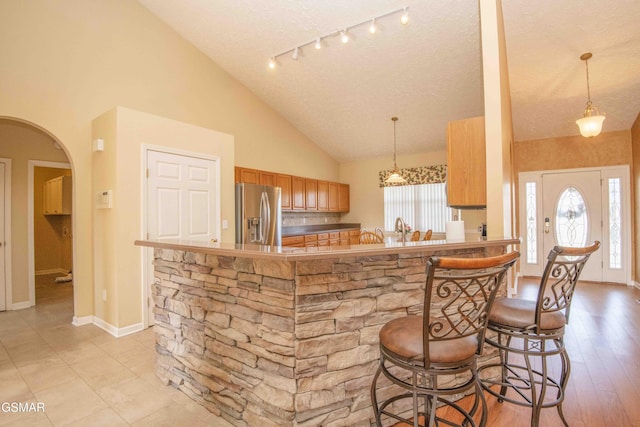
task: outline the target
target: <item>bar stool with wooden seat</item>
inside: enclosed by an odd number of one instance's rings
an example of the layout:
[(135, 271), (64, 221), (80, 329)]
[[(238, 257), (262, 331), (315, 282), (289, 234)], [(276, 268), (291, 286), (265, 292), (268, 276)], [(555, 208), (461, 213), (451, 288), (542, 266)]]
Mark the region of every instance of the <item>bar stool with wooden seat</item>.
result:
[(433, 232), (433, 230), (432, 229), (428, 229), (425, 233), (423, 239), (425, 241), (431, 240)]
[[(497, 298), (489, 315), (488, 329), (496, 334), (487, 333), (486, 343), (499, 349), (501, 363), (486, 365), (480, 368), (482, 386), (488, 392), (497, 397), (499, 402), (505, 401), (532, 408), (531, 427), (538, 427), (541, 409), (555, 406), (564, 425), (569, 426), (561, 410), (570, 373), (570, 362), (564, 343), (564, 330), (569, 318), (570, 308), (576, 284), (581, 273), (591, 254), (599, 248), (600, 243), (596, 241), (592, 246), (577, 248), (556, 246), (550, 251), (539, 287), (536, 301), (513, 298)], [(560, 359), (560, 373), (553, 378), (550, 374), (550, 365), (556, 356)], [(489, 375), (499, 367), (500, 374), (498, 379), (492, 379)]]
[(419, 230), (415, 230), (417, 231), (412, 232), (410, 239), (410, 241), (419, 241), (420, 239), (420, 234), (421, 234)]
[[(480, 426), (486, 425), (487, 415), (486, 404), (477, 375), (476, 359), (482, 352), (488, 312), (506, 273), (519, 257), (518, 251), (489, 258), (464, 258), (430, 257), (427, 262), (427, 274), (422, 315), (409, 315), (392, 320), (384, 325), (379, 334), (380, 362), (371, 385), (371, 397), (377, 425), (382, 426), (384, 415), (387, 426), (387, 417), (415, 426), (452, 425), (478, 425), (474, 419), (479, 408), (481, 412)], [(472, 408), (467, 411), (450, 399), (475, 387), (475, 398)], [(434, 410), (441, 403), (453, 409), (461, 424), (456, 424), (443, 418)], [(381, 374), (392, 383), (378, 385)], [(378, 403), (378, 395), (384, 397), (384, 401)]]
[(362, 244), (367, 244), (384, 243), (383, 238), (381, 237), (377, 234), (373, 232), (367, 231), (361, 231), (359, 239), (359, 243)]

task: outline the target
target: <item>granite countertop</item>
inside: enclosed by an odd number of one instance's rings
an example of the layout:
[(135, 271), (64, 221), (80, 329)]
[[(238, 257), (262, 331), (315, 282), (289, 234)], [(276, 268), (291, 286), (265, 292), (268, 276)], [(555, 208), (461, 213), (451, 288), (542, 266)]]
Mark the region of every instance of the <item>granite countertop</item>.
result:
[(463, 241), (449, 242), (445, 240), (436, 240), (412, 242), (387, 242), (380, 244), (350, 245), (342, 246), (310, 247), (305, 248), (258, 245), (253, 244), (215, 243), (210, 242), (167, 239), (159, 240), (138, 240), (133, 243), (138, 246), (181, 250), (227, 256), (270, 259), (284, 261), (322, 259), (350, 256), (373, 256), (394, 253), (436, 252), (444, 250), (511, 245), (520, 245), (520, 239), (504, 239), (490, 238), (485, 240), (479, 239), (467, 239)]
[(332, 224), (305, 225), (293, 226), (283, 226), (281, 232), (282, 236), (284, 237), (297, 235), (314, 234), (326, 232), (331, 232), (342, 231), (346, 229), (360, 229), (361, 227), (360, 223), (336, 223)]

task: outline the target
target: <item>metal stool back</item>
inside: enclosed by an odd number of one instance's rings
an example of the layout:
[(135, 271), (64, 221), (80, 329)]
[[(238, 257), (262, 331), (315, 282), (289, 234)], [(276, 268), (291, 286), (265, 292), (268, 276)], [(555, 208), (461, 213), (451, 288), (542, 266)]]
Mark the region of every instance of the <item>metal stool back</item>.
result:
[[(498, 348), (500, 353), (500, 363), (487, 365), (480, 368), (482, 387), (497, 398), (500, 402), (504, 401), (532, 408), (531, 427), (538, 427), (541, 409), (555, 406), (564, 425), (568, 426), (562, 411), (562, 404), (570, 372), (570, 362), (564, 343), (564, 332), (568, 319), (576, 285), (582, 271), (591, 254), (599, 248), (600, 244), (597, 240), (593, 245), (581, 248), (575, 248), (556, 246), (550, 251), (540, 284), (536, 301), (513, 298), (497, 298), (490, 313), (488, 329), (496, 334), (487, 333), (486, 343)], [(559, 376), (552, 379), (549, 371), (550, 357), (559, 356), (561, 366)], [(500, 370), (500, 378), (496, 379), (486, 377), (497, 366)], [(513, 393), (507, 395), (510, 389)]]
[[(380, 332), (380, 363), (371, 385), (371, 397), (377, 425), (382, 426), (382, 415), (416, 426), (433, 425), (443, 422), (447, 425), (457, 425), (436, 415), (436, 407), (442, 403), (454, 409), (464, 425), (477, 426), (474, 416), (481, 407), (481, 426), (486, 425), (487, 415), (486, 404), (477, 375), (476, 358), (481, 355), (489, 310), (508, 269), (518, 260), (519, 252), (512, 252), (504, 255), (485, 258), (466, 258), (430, 257), (427, 263), (427, 277), (422, 315), (409, 315), (395, 319), (385, 324)], [(464, 410), (453, 401), (442, 397), (458, 395), (475, 387), (475, 400), (470, 411)], [(378, 389), (378, 381), (382, 373), (392, 384), (385, 381)], [(385, 401), (378, 403), (378, 394), (385, 397)]]

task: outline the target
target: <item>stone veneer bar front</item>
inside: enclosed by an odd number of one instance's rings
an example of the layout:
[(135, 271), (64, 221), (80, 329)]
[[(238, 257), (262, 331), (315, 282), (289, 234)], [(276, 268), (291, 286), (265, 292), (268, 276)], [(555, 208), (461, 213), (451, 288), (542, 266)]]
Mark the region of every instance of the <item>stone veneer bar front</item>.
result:
[[(234, 426), (369, 426), (374, 423), (369, 388), (379, 360), (378, 332), (385, 323), (395, 318), (422, 312), (426, 259), (431, 255), (477, 257), (502, 254), (520, 241), (510, 239), (469, 241), (461, 243), (437, 241), (317, 248), (295, 248), (174, 241), (137, 241), (136, 245), (154, 247), (155, 281), (154, 287), (156, 347), (157, 351), (156, 374), (167, 384), (171, 384)], [(484, 359), (493, 358), (496, 354), (486, 354)]]

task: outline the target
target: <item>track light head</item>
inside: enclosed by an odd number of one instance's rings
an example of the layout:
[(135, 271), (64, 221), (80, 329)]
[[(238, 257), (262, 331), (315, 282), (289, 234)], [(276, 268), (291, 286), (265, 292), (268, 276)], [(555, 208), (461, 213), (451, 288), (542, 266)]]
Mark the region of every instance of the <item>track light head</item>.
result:
[(400, 22), (404, 25), (405, 25), (409, 22), (408, 7), (406, 7), (403, 9), (403, 13), (401, 17)]
[(347, 31), (346, 29), (341, 32), (341, 39), (342, 43), (347, 43), (349, 40), (349, 34), (348, 36)]

